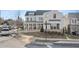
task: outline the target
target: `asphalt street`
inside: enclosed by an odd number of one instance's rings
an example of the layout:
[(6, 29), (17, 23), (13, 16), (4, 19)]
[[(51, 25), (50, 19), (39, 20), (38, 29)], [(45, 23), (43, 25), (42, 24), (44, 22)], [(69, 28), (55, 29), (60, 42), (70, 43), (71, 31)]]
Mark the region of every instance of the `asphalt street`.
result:
[(79, 48), (79, 41), (59, 41), (57, 42), (48, 43), (42, 42), (34, 42), (30, 44), (26, 45), (25, 46), (25, 47), (32, 48)]
[(22, 41), (17, 39), (10, 36), (0, 36), (0, 48), (79, 48), (79, 41), (61, 41), (49, 43), (44, 43), (46, 42), (42, 43), (44, 42), (33, 42), (29, 44), (27, 44), (23, 42)]

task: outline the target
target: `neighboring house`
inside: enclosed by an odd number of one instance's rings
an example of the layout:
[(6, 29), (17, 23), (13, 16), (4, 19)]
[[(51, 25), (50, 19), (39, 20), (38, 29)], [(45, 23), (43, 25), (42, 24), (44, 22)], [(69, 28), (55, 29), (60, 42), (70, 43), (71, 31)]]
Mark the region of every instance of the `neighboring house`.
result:
[(64, 23), (65, 19), (63, 14), (60, 12), (56, 10), (38, 10), (34, 11), (27, 11), (25, 15), (24, 27), (26, 31), (40, 31), (40, 30), (43, 26), (43, 29), (47, 31), (51, 31), (62, 32), (65, 26)]
[(71, 34), (79, 34), (79, 13), (70, 13), (68, 14), (69, 22), (69, 29)]
[(68, 14), (65, 14), (64, 17), (64, 30), (67, 34), (68, 33), (69, 23), (69, 21)]

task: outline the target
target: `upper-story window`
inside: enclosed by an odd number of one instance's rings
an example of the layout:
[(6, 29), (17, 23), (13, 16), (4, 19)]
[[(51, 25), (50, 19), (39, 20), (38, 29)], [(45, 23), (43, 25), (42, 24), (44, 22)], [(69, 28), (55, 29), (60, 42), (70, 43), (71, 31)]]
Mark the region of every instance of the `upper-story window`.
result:
[(76, 23), (76, 19), (72, 19), (72, 23)]
[(41, 17), (39, 17), (39, 21), (42, 21), (44, 19)]
[(79, 19), (76, 20), (79, 21)]
[(30, 21), (32, 21), (32, 18), (30, 18)]
[(36, 17), (34, 17), (34, 21), (36, 21)]
[(75, 18), (75, 22), (76, 24), (76, 20)]
[(40, 19), (41, 20), (43, 20), (42, 16)]
[(56, 18), (56, 14), (55, 15), (54, 13), (53, 18)]
[(39, 17), (40, 21), (42, 18), (43, 17)]
[(29, 21), (29, 18), (27, 18), (27, 21)]
[(72, 23), (74, 23), (74, 20), (72, 20)]

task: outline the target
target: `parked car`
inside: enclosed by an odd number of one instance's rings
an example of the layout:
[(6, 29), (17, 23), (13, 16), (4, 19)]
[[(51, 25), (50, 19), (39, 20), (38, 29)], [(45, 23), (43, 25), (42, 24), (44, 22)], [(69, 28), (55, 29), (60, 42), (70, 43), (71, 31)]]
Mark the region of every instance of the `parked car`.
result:
[(11, 33), (8, 27), (2, 27), (2, 29), (0, 33), (0, 35), (10, 35)]

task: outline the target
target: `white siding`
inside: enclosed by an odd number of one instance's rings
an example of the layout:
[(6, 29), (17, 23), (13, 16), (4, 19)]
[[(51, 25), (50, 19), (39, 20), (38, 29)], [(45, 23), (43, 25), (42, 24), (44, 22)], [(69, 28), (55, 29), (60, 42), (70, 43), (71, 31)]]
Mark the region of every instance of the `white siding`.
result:
[[(53, 11), (55, 10), (47, 12), (46, 11), (43, 15), (39, 15), (31, 16), (33, 15), (29, 16), (26, 16), (26, 20), (28, 17), (30, 22), (26, 21), (26, 24), (35, 24), (37, 29), (35, 30), (40, 30), (41, 25), (40, 27), (39, 24), (43, 24), (44, 31), (46, 28), (45, 22), (47, 21), (47, 30), (52, 31), (50, 30), (54, 31), (58, 31), (61, 32), (62, 28), (63, 30), (64, 25), (63, 21), (64, 22), (63, 14), (61, 12), (57, 11)], [(51, 29), (51, 25), (54, 27), (56, 27), (56, 29)], [(57, 24), (59, 24), (59, 29), (57, 29)], [(54, 14), (56, 14), (56, 18), (54, 18)], [(32, 17), (32, 21), (30, 20)], [(35, 21), (37, 22), (32, 22)], [(50, 20), (51, 20), (51, 21), (50, 22)], [(25, 26), (26, 26), (26, 25), (25, 24)]]

